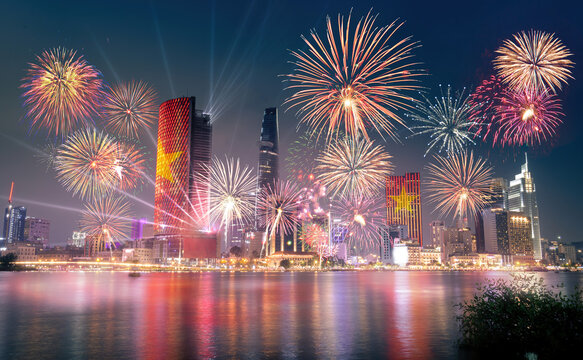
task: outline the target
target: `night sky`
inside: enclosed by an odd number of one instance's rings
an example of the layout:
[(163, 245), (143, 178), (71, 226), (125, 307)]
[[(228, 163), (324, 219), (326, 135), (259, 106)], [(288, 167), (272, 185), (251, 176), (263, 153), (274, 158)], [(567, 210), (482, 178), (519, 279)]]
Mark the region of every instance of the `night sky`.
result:
[[(582, 218), (581, 165), (583, 123), (580, 117), (583, 94), (583, 27), (579, 24), (583, 13), (583, 4), (552, 1), (489, 2), (391, 1), (312, 1), (268, 2), (270, 1), (191, 1), (187, 2), (97, 1), (13, 1), (2, 3), (0, 18), (0, 36), (2, 47), (0, 59), (0, 147), (3, 168), (0, 172), (0, 199), (5, 202), (8, 196), (11, 181), (15, 181), (15, 205), (26, 205), (30, 216), (45, 217), (51, 221), (51, 244), (64, 244), (79, 220), (82, 202), (63, 189), (50, 172), (34, 158), (35, 148), (40, 148), (48, 141), (44, 134), (29, 134), (28, 123), (24, 120), (20, 85), (28, 63), (43, 50), (59, 46), (75, 49), (100, 70), (108, 84), (135, 79), (147, 81), (158, 90), (159, 102), (179, 96), (196, 96), (198, 109), (211, 110), (213, 118), (213, 151), (215, 155), (239, 156), (246, 163), (257, 167), (260, 124), (264, 108), (281, 105), (290, 93), (285, 91), (279, 75), (291, 72), (289, 49), (306, 48), (300, 36), (315, 28), (320, 35), (324, 34), (326, 15), (348, 14), (352, 7), (353, 16), (360, 18), (371, 9), (378, 14), (377, 25), (386, 25), (398, 18), (407, 22), (397, 36), (411, 35), (423, 45), (415, 53), (429, 74), (422, 79), (430, 97), (439, 94), (437, 84), (451, 84), (454, 89), (473, 88), (492, 73), (493, 52), (507, 38), (518, 31), (533, 29), (555, 33), (574, 55), (574, 77), (559, 95), (565, 116), (552, 145), (529, 151), (529, 164), (536, 183), (542, 237), (553, 238), (560, 234), (567, 241), (582, 241), (578, 220)], [(385, 145), (394, 158), (397, 174), (423, 170), (429, 159), (423, 157), (427, 139), (422, 137), (406, 140), (407, 131), (401, 131), (402, 144), (388, 140)], [(520, 169), (524, 156), (520, 149), (493, 149), (488, 146), (478, 146), (475, 150), (489, 158), (497, 176), (511, 179)], [(285, 112), (280, 108), (280, 149), (285, 160), (287, 145), (296, 138), (297, 120), (293, 111)], [(133, 207), (135, 215), (153, 218), (153, 208), (135, 203)], [(151, 154), (151, 174), (154, 174), (155, 143), (147, 137), (142, 137), (143, 144)], [(146, 185), (137, 195), (152, 205), (154, 200), (153, 186)], [(423, 204), (423, 221), (425, 225), (437, 218), (431, 205)]]

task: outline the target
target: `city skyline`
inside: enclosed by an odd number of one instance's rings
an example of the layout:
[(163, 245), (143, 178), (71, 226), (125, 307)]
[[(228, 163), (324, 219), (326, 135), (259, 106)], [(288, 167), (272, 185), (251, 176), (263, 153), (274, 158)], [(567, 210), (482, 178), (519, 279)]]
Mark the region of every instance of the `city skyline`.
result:
[[(301, 46), (298, 33), (307, 33), (310, 28), (322, 29), (323, 18), (318, 15), (314, 24), (297, 24), (276, 58), (269, 59), (280, 64), (275, 68), (267, 66), (265, 72), (257, 71), (256, 76), (265, 82), (263, 94), (266, 99), (255, 99), (249, 92), (256, 78), (251, 76), (245, 81), (237, 81), (244, 70), (232, 72), (229, 68), (236, 68), (227, 55), (229, 46), (214, 49), (224, 57), (192, 57), (198, 61), (207, 60), (214, 65), (201, 65), (202, 68), (224, 65), (221, 71), (216, 71), (209, 81), (177, 80), (176, 73), (180, 73), (181, 66), (165, 65), (163, 58), (172, 59), (180, 53), (172, 51), (172, 29), (168, 19), (150, 14), (153, 28), (163, 35), (153, 34), (150, 46), (168, 43), (165, 53), (160, 49), (161, 59), (155, 62), (155, 75), (151, 77), (145, 69), (130, 70), (127, 60), (117, 58), (112, 48), (119, 45), (115, 37), (110, 38), (101, 34), (88, 43), (76, 38), (70, 29), (63, 44), (59, 43), (60, 36), (53, 35), (51, 39), (35, 42), (29, 49), (17, 51), (18, 65), (2, 67), (22, 69), (32, 60), (32, 55), (52, 46), (63, 45), (81, 49), (88, 60), (97, 66), (112, 83), (119, 78), (126, 80), (137, 78), (150, 82), (159, 92), (159, 103), (174, 97), (180, 93), (179, 87), (208, 103), (205, 109), (216, 115), (213, 154), (237, 154), (246, 163), (256, 168), (256, 143), (261, 121), (261, 110), (270, 106), (280, 107), (286, 94), (278, 76), (291, 70), (285, 63), (291, 59), (285, 49)], [(81, 202), (71, 198), (45, 169), (34, 161), (32, 146), (39, 148), (45, 138), (41, 135), (27, 135), (27, 126), (24, 121), (4, 120), (2, 129), (4, 153), (10, 156), (17, 150), (20, 162), (6, 164), (10, 168), (1, 176), (0, 185), (7, 188), (0, 194), (7, 194), (10, 181), (15, 180), (15, 205), (27, 207), (30, 215), (51, 220), (51, 244), (63, 244), (72, 232), (78, 219), (72, 219), (70, 210), (56, 210), (50, 205), (57, 204), (81, 211)], [(530, 167), (536, 179), (543, 237), (552, 238), (558, 234), (569, 240), (577, 240), (575, 229), (552, 210), (566, 202), (565, 212), (577, 212), (576, 197), (561, 196), (567, 186), (559, 186), (552, 175), (562, 162), (564, 167), (574, 155), (565, 149), (576, 148), (582, 140), (574, 140), (571, 134), (579, 125), (575, 118), (576, 114), (568, 104), (573, 102), (574, 94), (580, 88), (574, 80), (563, 95), (565, 118), (554, 148), (529, 155)], [(425, 139), (403, 140), (404, 146), (388, 140), (385, 145), (395, 164), (395, 174), (418, 171), (423, 179), (428, 158), (423, 158)], [(471, 48), (474, 61), (467, 72), (461, 67), (459, 75), (454, 75), (456, 86), (476, 86), (481, 77), (473, 74), (476, 67), (486, 70), (490, 64), (481, 57), (481, 51), (494, 50), (507, 37), (521, 29), (517, 28), (498, 32), (480, 49)], [(402, 15), (407, 21), (406, 31), (421, 39), (423, 60), (433, 75), (423, 81), (429, 88), (435, 88), (434, 83), (447, 83), (446, 71), (435, 65), (430, 51), (435, 45), (422, 28), (414, 16)], [(21, 118), (23, 114), (18, 86), (23, 72), (4, 82), (2, 92), (11, 96), (3, 96), (1, 102), (11, 118)], [(522, 160), (522, 152), (514, 150), (502, 155), (493, 153), (494, 174), (511, 180)], [(286, 147), (297, 135), (295, 131), (296, 118), (292, 112), (282, 112), (280, 149), (284, 163)], [(574, 53), (577, 64), (578, 44), (569, 40), (569, 33), (554, 29), (561, 26), (555, 25), (548, 31), (557, 31)], [(234, 49), (240, 46), (257, 56), (266, 50), (253, 45), (226, 41)], [(137, 196), (153, 204), (153, 188), (146, 184)], [(137, 205), (133, 207), (135, 217), (154, 217), (151, 209)], [(432, 208), (425, 205), (423, 215), (425, 230), (431, 220), (438, 220), (439, 216), (431, 212)], [(379, 8), (383, 22), (390, 22), (399, 14)], [(218, 22), (225, 20), (216, 16), (215, 28), (218, 36), (230, 39)], [(339, 7), (322, 10), (331, 15), (346, 10)], [(249, 16), (262, 16), (259, 8), (248, 8)], [(356, 16), (363, 16), (369, 8), (360, 7), (354, 11)], [(224, 74), (230, 80), (218, 86), (220, 74)], [(268, 36), (249, 24), (244, 21), (240, 26), (251, 26), (261, 36)], [(150, 154), (156, 149), (144, 137)], [(253, 97), (248, 101), (243, 101), (239, 94)], [(32, 179), (43, 184), (34, 187)], [(229, 90), (238, 86), (244, 89), (239, 91)], [(196, 91), (188, 90), (189, 86), (196, 86)], [(483, 148), (481, 152), (488, 153), (491, 149)], [(240, 61), (237, 66), (249, 66)], [(240, 136), (239, 131), (250, 136)], [(412, 10), (402, 9), (403, 14)], [(197, 75), (200, 80), (204, 71)], [(273, 21), (270, 16), (265, 21)], [(575, 66), (575, 79), (578, 70)], [(563, 181), (575, 181), (569, 178)]]

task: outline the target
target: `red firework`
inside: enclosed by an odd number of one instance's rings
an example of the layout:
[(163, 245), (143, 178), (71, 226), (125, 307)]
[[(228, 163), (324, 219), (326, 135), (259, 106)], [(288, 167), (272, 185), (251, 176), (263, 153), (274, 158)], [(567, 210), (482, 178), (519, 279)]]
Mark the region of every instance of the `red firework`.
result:
[(484, 80), (469, 97), (469, 102), (473, 107), (476, 110), (472, 117), (473, 120), (477, 127), (475, 135), (481, 137), (484, 141), (492, 133), (493, 135), (496, 131), (496, 127), (493, 121), (495, 117), (497, 108), (500, 104), (500, 98), (505, 89), (505, 87), (499, 78), (493, 75), (488, 79)]
[(543, 92), (525, 91), (516, 92), (505, 90), (499, 100), (501, 104), (496, 107), (494, 143), (499, 142), (502, 146), (506, 145), (510, 146), (515, 145), (539, 145), (553, 137), (557, 128), (562, 122), (559, 116), (562, 116), (560, 100), (548, 90)]

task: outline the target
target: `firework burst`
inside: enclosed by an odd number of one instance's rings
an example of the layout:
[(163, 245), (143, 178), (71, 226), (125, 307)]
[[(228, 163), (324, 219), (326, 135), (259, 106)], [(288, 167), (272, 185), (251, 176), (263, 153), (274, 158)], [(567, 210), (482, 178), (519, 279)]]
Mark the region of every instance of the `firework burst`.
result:
[(87, 125), (93, 115), (97, 114), (100, 101), (103, 95), (103, 84), (101, 73), (81, 56), (77, 56), (76, 51), (60, 48), (45, 51), (40, 55), (36, 56), (36, 62), (29, 64), (29, 68), (21, 86), (24, 90), (23, 96), (26, 115), (31, 122), (31, 128), (44, 129), (51, 135), (64, 137), (77, 128)]
[(56, 165), (56, 160), (58, 153), (59, 145), (51, 142), (48, 143), (34, 155), (37, 159), (39, 163), (45, 166), (47, 171), (55, 169)]
[(417, 105), (418, 112), (410, 115), (411, 118), (420, 124), (410, 128), (414, 132), (413, 136), (420, 135), (429, 134), (430, 138), (425, 156), (433, 149), (437, 148), (439, 152), (445, 151), (449, 153), (458, 152), (465, 148), (469, 144), (475, 144), (473, 138), (476, 134), (472, 128), (477, 124), (473, 120), (476, 116), (479, 105), (468, 101), (468, 97), (464, 95), (464, 90), (454, 98), (451, 93), (451, 87), (447, 86), (447, 94), (444, 96), (440, 85), (441, 98), (435, 98), (435, 104), (424, 96), (426, 104), (421, 103)]
[(370, 196), (354, 195), (348, 196), (344, 195), (338, 199), (332, 202), (332, 212), (340, 216), (342, 223), (348, 227), (348, 233), (346, 240), (351, 248), (356, 249), (357, 253), (364, 254), (367, 252), (377, 250), (380, 243), (379, 227), (384, 224), (384, 203), (381, 196)]
[(155, 123), (157, 116), (157, 110), (156, 101), (157, 95), (155, 90), (147, 84), (141, 81), (130, 81), (132, 82), (119, 84), (111, 88), (107, 94), (103, 107), (106, 120), (106, 129), (110, 130), (121, 136), (132, 138), (138, 138), (139, 134), (148, 129)]
[(89, 129), (76, 132), (69, 136), (66, 142), (59, 147), (56, 158), (56, 167), (57, 177), (67, 191), (72, 191), (74, 195), (79, 195), (82, 199), (93, 198), (98, 198), (110, 191), (119, 181), (115, 166), (116, 155), (118, 147), (112, 138), (106, 134), (93, 129)]
[(383, 186), (385, 177), (392, 172), (393, 167), (390, 161), (391, 156), (380, 145), (376, 145), (371, 141), (362, 138), (358, 139), (346, 138), (332, 142), (317, 159), (317, 166), (318, 178), (327, 188), (329, 194), (333, 197), (339, 194), (371, 195)]
[(126, 142), (117, 142), (114, 157), (113, 168), (117, 177), (117, 187), (122, 190), (130, 190), (135, 189), (144, 183), (145, 172), (146, 168), (146, 154), (143, 148), (134, 143)]
[(475, 127), (471, 128), (475, 131), (475, 136), (479, 136), (485, 141), (490, 134), (495, 134), (497, 127), (493, 120), (496, 115), (496, 110), (500, 104), (501, 97), (506, 88), (498, 77), (492, 75), (490, 78), (483, 81), (469, 97), (469, 103), (476, 108), (476, 115), (474, 118)]
[(411, 109), (413, 99), (404, 93), (419, 88), (417, 77), (423, 73), (414, 69), (419, 64), (410, 62), (413, 50), (421, 45), (416, 42), (412, 42), (410, 37), (397, 40), (395, 34), (403, 24), (394, 22), (388, 26), (379, 27), (375, 26), (376, 17), (369, 12), (366, 17), (362, 18), (352, 31), (350, 14), (345, 22), (344, 17), (338, 16), (338, 30), (335, 29), (330, 17), (327, 17), (327, 42), (324, 42), (316, 32), (312, 30), (310, 38), (302, 37), (308, 47), (307, 51), (292, 51), (295, 69), (293, 74), (285, 75), (290, 85), (286, 88), (295, 91), (286, 101), (290, 108), (296, 108), (302, 123), (307, 124), (318, 138), (324, 131), (328, 140), (338, 135), (338, 130), (344, 130), (348, 137), (357, 138), (361, 134), (368, 139), (367, 128), (372, 129), (382, 135), (386, 133), (395, 138), (395, 123), (405, 126), (397, 111)]
[(254, 192), (256, 191), (257, 181), (257, 177), (253, 169), (240, 164), (240, 160), (226, 157), (224, 161), (215, 157), (209, 170), (210, 178), (210, 218), (213, 223), (218, 223), (219, 227), (228, 227), (234, 221), (239, 224), (243, 224), (252, 220), (254, 214), (255, 200)]
[(297, 140), (294, 141), (288, 149), (288, 156), (286, 159), (286, 166), (290, 181), (295, 181), (301, 184), (307, 185), (314, 181), (315, 176), (316, 158), (323, 147), (323, 144), (315, 136), (311, 136), (309, 132), (305, 132), (299, 136)]
[(495, 119), (497, 130), (494, 136), (494, 142), (498, 141), (503, 145), (538, 145), (552, 137), (555, 133), (555, 129), (561, 122), (561, 105), (559, 99), (548, 91), (538, 92), (521, 92), (505, 91), (500, 99), (500, 104), (497, 108), (497, 111)]
[(81, 227), (81, 231), (86, 232), (88, 236), (104, 237), (108, 243), (113, 243), (113, 240), (122, 240), (126, 238), (126, 234), (129, 228), (130, 210), (129, 204), (120, 197), (103, 197), (105, 198), (96, 199), (88, 203), (83, 211), (80, 223)]
[(435, 154), (434, 158), (435, 162), (428, 165), (428, 173), (426, 187), (428, 194), (427, 199), (436, 205), (442, 215), (453, 214), (460, 219), (465, 219), (469, 215), (473, 215), (487, 204), (487, 199), (491, 196), (492, 170), (482, 158), (474, 157), (473, 152), (462, 151), (464, 152), (450, 154), (446, 158)]
[(273, 185), (262, 188), (258, 201), (258, 208), (261, 225), (266, 227), (268, 231), (274, 234), (278, 232), (281, 234), (287, 234), (291, 232), (298, 221), (298, 209), (301, 204), (301, 190), (292, 182), (279, 180)]
[(568, 79), (572, 79), (571, 69), (574, 63), (567, 58), (572, 55), (559, 39), (555, 38), (553, 34), (532, 30), (528, 33), (524, 32), (513, 35), (515, 41), (505, 40), (502, 46), (495, 52), (499, 54), (494, 61), (494, 66), (503, 82), (515, 91), (543, 91), (548, 88), (555, 92), (555, 88), (562, 89), (562, 83), (566, 84)]

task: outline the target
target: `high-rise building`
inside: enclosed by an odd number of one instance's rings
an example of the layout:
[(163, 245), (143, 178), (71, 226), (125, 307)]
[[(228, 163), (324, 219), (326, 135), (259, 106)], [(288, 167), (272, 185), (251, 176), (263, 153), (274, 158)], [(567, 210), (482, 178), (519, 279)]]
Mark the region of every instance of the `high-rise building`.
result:
[(499, 209), (486, 209), (482, 210), (481, 214), (484, 226), (483, 230), (484, 234), (484, 238), (485, 252), (494, 254), (511, 255), (532, 256), (532, 244), (530, 235), (531, 223), (530, 218), (522, 213), (503, 210)]
[(209, 194), (208, 181), (211, 158), (212, 136), (212, 127), (209, 115), (195, 109), (195, 97), (184, 97), (166, 101), (161, 104), (159, 111), (157, 158), (156, 172), (155, 195), (155, 234), (168, 237), (168, 257), (180, 257), (179, 251), (182, 247), (180, 234), (198, 229), (207, 229), (209, 225), (208, 213), (209, 207)]
[[(278, 115), (277, 108), (273, 107), (274, 108), (266, 108), (264, 112), (259, 143), (259, 157), (258, 176), (257, 197), (261, 193), (261, 189), (268, 186), (273, 187), (275, 182), (278, 180), (279, 158), (279, 138)], [(263, 229), (259, 225), (258, 219), (257, 228), (263, 231)]]
[(507, 201), (506, 197), (507, 191), (507, 181), (503, 178), (493, 178), (490, 187), (490, 193), (491, 193), (488, 206), (492, 208), (496, 208), (505, 209)]
[(68, 239), (67, 244), (71, 246), (80, 247), (84, 247), (86, 242), (86, 238), (87, 234), (83, 232), (75, 231), (72, 234), (71, 238)]
[(27, 209), (21, 206), (19, 207), (13, 207), (11, 203), (5, 210), (4, 227), (3, 234), (3, 238), (6, 245), (16, 242), (22, 242), (26, 240), (24, 235), (26, 215)]
[(154, 225), (145, 218), (141, 218), (137, 219), (132, 219), (131, 226), (131, 240), (134, 241), (145, 238), (149, 238), (154, 236)]
[(521, 167), (521, 173), (516, 175), (514, 180), (511, 180), (507, 192), (507, 207), (508, 211), (521, 212), (530, 219), (532, 248), (534, 252), (534, 258), (538, 260), (542, 259), (542, 255), (540, 235), (539, 213), (536, 198), (536, 190), (534, 181), (528, 167), (528, 159), (525, 153), (525, 162)]
[(49, 244), (50, 221), (46, 219), (31, 217), (26, 217), (25, 223), (24, 236), (25, 240), (29, 242), (33, 242), (40, 243), (46, 248)]
[(409, 234), (409, 238), (417, 240), (420, 246), (422, 246), (422, 228), (421, 209), (420, 186), (420, 173), (407, 173), (402, 176), (388, 176), (386, 186), (387, 220), (387, 225), (407, 225)]
[(445, 224), (443, 221), (435, 220), (437, 221), (432, 221), (429, 226), (430, 226), (431, 245), (434, 247), (442, 247), (444, 243), (444, 234), (445, 228), (446, 230)]

